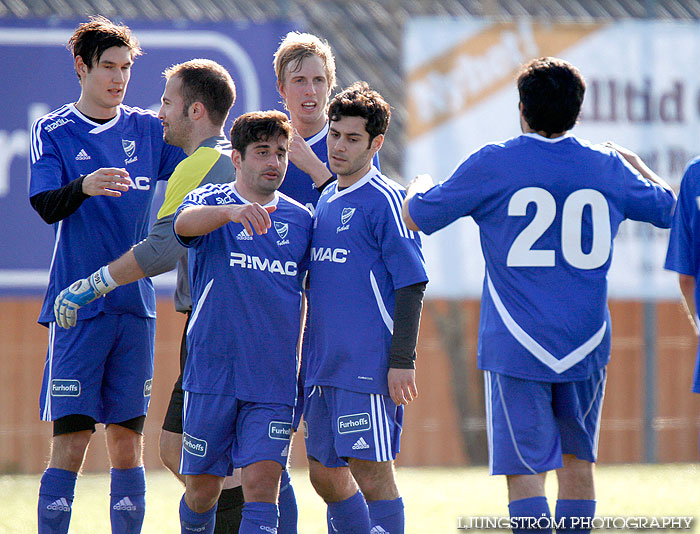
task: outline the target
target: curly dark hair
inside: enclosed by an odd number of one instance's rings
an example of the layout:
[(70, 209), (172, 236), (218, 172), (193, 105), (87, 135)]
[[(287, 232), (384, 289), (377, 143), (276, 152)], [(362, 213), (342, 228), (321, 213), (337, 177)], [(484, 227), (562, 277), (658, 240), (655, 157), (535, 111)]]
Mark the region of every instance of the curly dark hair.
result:
[(389, 105), (378, 92), (372, 90), (366, 82), (359, 80), (334, 97), (330, 104), (328, 113), (330, 121), (336, 121), (345, 116), (357, 116), (366, 119), (366, 124), (365, 128), (370, 137), (370, 143), (377, 135), (384, 134), (388, 128), (391, 116), (391, 110)]
[(262, 111), (251, 112), (241, 115), (234, 122), (230, 134), (232, 148), (240, 152), (242, 159), (245, 159), (245, 152), (248, 145), (262, 141), (266, 141), (274, 139), (280, 135), (286, 135), (288, 142), (288, 146), (291, 142), (293, 134), (293, 129), (291, 123), (286, 115), (280, 111), (276, 110)]
[(561, 59), (550, 57), (543, 57), (532, 61), (521, 67), (517, 80), (520, 101), (523, 105), (523, 115), (530, 128), (539, 132), (544, 132), (549, 135), (564, 132), (572, 129), (578, 118), (583, 101), (586, 85), (580, 71), (573, 65)]

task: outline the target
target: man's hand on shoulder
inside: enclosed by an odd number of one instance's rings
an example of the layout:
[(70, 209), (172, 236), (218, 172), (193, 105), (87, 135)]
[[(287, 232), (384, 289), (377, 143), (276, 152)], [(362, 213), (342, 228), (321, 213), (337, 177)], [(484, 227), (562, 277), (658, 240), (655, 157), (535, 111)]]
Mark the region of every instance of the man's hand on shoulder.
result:
[(257, 203), (240, 205), (229, 205), (229, 217), (231, 221), (243, 224), (246, 231), (251, 236), (255, 233), (262, 235), (271, 227), (271, 220), (269, 214), (276, 210), (276, 206), (271, 206), (263, 207)]
[(390, 368), (387, 375), (389, 392), (392, 399), (396, 405), (406, 405), (415, 399), (418, 395), (417, 387), (415, 381), (415, 369), (402, 369)]
[(90, 196), (103, 196), (120, 197), (122, 193), (128, 191), (131, 183), (128, 172), (124, 169), (116, 168), (101, 168), (88, 175), (83, 179), (82, 188), (83, 193)]

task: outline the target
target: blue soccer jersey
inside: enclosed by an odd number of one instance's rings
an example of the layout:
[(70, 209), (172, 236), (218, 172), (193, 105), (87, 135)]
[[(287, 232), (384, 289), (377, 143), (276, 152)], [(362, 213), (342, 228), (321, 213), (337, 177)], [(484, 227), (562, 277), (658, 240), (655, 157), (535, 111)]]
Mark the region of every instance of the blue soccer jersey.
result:
[[(665, 265), (665, 268), (686, 275), (694, 277), (696, 282), (694, 295), (696, 307), (700, 301), (700, 287), (698, 283), (700, 275), (700, 158), (697, 158), (689, 163), (681, 183), (676, 209), (674, 213)], [(699, 347), (695, 368), (692, 391), (700, 394), (700, 349)], [(697, 316), (693, 319), (697, 322)]]
[[(296, 352), (300, 325), (302, 280), (307, 270), (312, 221), (310, 211), (283, 194), (276, 193), (273, 204), (278, 208), (269, 215), (273, 225), (265, 235), (248, 235), (241, 223), (229, 223), (210, 233), (193, 239), (178, 237), (185, 246), (193, 248), (189, 254), (189, 272), (193, 309), (187, 333), (188, 356), (183, 377), (183, 389), (197, 393), (214, 393), (234, 396), (243, 401), (295, 405), (297, 362)], [(201, 205), (247, 204), (237, 192), (234, 183), (224, 184), (207, 184), (189, 193), (176, 213), (175, 221), (185, 207)]]
[(337, 182), (328, 186), (321, 196), (314, 215), (314, 229), (309, 272), (309, 355), (306, 386), (327, 385), (364, 393), (377, 393), (388, 395), (387, 377), (393, 322), (395, 289), (427, 281), (420, 240), (417, 234), (408, 230), (401, 219), (401, 204), (406, 191), (372, 167), (369, 173), (347, 189), (338, 192)]
[[(80, 176), (89, 174), (101, 168), (125, 168), (130, 175), (131, 187), (119, 197), (97, 196), (86, 199), (74, 213), (54, 225), (55, 245), (51, 262), (49, 283), (39, 320), (43, 324), (55, 320), (53, 306), (57, 294), (76, 280), (87, 277), (102, 266), (117, 258), (147, 236), (151, 204), (157, 180), (167, 180), (176, 166), (185, 156), (182, 149), (164, 143), (161, 123), (153, 112), (119, 105), (116, 117), (105, 124), (97, 124), (79, 112), (73, 104), (68, 104), (36, 120), (31, 131), (31, 169), (30, 196), (62, 187)], [(142, 279), (137, 282), (122, 286), (81, 309), (77, 320), (89, 319), (101, 312), (116, 314), (129, 313), (144, 317), (155, 317), (155, 295), (150, 279)]]
[(466, 159), (447, 180), (423, 194), (414, 195), (409, 204), (411, 217), (422, 231), (429, 234), (464, 216), (471, 215), (478, 225), (486, 267), (480, 321), (478, 363), (480, 368), (520, 378), (552, 382), (582, 380), (608, 363), (610, 352), (610, 318), (607, 306), (607, 275), (613, 250), (613, 239), (621, 222), (627, 218), (651, 223), (660, 227), (669, 227), (674, 203), (673, 193), (643, 178), (614, 151), (570, 136), (548, 139), (536, 134), (525, 134), (500, 144), (487, 145)]

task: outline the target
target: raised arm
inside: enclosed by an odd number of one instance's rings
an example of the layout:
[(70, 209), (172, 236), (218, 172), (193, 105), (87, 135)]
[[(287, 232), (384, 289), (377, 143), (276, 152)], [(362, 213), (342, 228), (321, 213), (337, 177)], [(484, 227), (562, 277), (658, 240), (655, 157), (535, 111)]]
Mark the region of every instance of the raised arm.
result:
[(188, 206), (180, 212), (175, 221), (174, 228), (177, 234), (184, 237), (193, 237), (207, 234), (230, 222), (242, 223), (248, 235), (267, 233), (271, 225), (269, 214), (276, 210), (275, 206), (263, 207), (257, 203), (249, 204), (232, 204), (217, 206)]

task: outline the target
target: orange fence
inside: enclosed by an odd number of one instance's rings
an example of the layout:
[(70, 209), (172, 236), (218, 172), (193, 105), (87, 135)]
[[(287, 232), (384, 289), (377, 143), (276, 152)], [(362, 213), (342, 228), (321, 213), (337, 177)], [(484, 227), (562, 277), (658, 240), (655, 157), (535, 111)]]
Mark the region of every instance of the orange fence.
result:
[[(399, 464), (414, 466), (446, 466), (484, 463), (486, 459), (482, 377), (475, 364), (479, 309), (477, 301), (452, 302), (431, 300), (425, 303), (419, 343), (418, 380), (419, 398), (407, 408)], [(0, 369), (2, 380), (0, 391), (0, 473), (20, 472), (35, 473), (44, 470), (52, 424), (39, 421), (38, 397), (49, 331), (35, 323), (41, 305), (37, 299), (0, 300)], [(657, 444), (657, 461), (697, 461), (700, 421), (700, 396), (690, 392), (696, 345), (696, 340), (679, 304), (675, 302), (659, 302), (657, 308), (656, 416), (653, 423)], [(613, 321), (612, 361), (610, 365), (600, 441), (600, 463), (637, 462), (644, 460), (644, 371), (643, 304), (636, 302), (611, 302)], [(178, 370), (179, 346), (185, 317), (173, 311), (172, 300), (162, 299), (158, 304), (155, 370), (150, 411), (145, 430), (145, 463), (148, 468), (159, 468), (158, 437), (162, 420)], [(85, 470), (106, 470), (106, 454), (99, 430), (89, 448)], [(300, 467), (305, 461), (303, 439), (294, 439), (293, 464)]]

